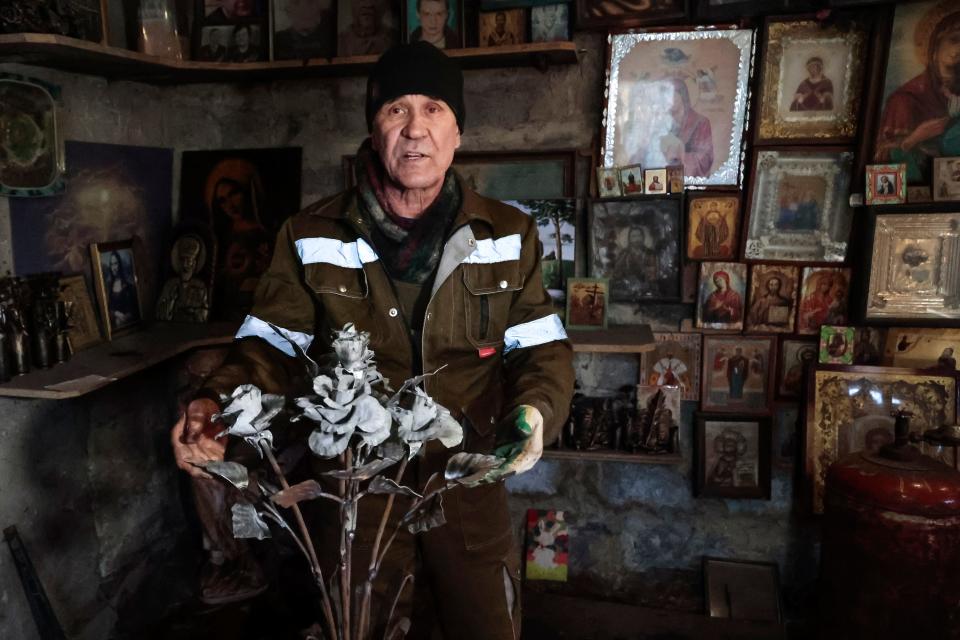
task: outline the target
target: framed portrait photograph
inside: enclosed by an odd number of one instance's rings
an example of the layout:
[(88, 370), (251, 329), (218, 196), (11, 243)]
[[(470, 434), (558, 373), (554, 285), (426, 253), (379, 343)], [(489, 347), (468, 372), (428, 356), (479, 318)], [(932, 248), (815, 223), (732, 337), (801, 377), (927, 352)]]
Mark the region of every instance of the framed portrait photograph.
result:
[(725, 336), (705, 335), (703, 339), (701, 391), (701, 407), (704, 411), (735, 412), (758, 414), (769, 414), (773, 388), (776, 337), (770, 336)]
[(816, 150), (754, 149), (751, 190), (748, 207), (747, 234), (744, 255), (749, 260), (816, 262), (841, 262), (845, 259), (852, 218), (848, 199), (853, 159), (853, 153), (848, 150), (830, 149)]
[(853, 364), (855, 337), (855, 327), (825, 325), (821, 327), (818, 356), (818, 363), (823, 364)]
[(747, 265), (740, 263), (716, 262), (702, 262), (700, 266), (698, 294), (696, 309), (696, 328), (701, 329), (728, 330), (738, 331), (743, 329), (747, 281)]
[(668, 193), (684, 193), (684, 180), (683, 167), (678, 165), (674, 165), (665, 168)]
[(917, 203), (928, 203), (934, 201), (933, 196), (932, 188), (927, 185), (913, 186), (907, 185), (906, 191), (907, 195), (907, 202), (912, 204)]
[(691, 260), (730, 260), (736, 257), (740, 226), (740, 197), (738, 193), (718, 192), (693, 192), (687, 196), (687, 258)]
[(93, 42), (105, 44), (106, 34), (107, 0), (48, 0), (41, 2), (37, 0), (5, 0), (3, 4), (4, 12), (0, 22), (0, 33), (45, 33), (70, 37)]
[(199, 35), (198, 43), (199, 47), (195, 51), (194, 59), (204, 61), (242, 63), (258, 62), (267, 60), (269, 55), (268, 36), (260, 24), (241, 23), (236, 25), (222, 25), (204, 26), (196, 31)]
[(696, 496), (701, 497), (758, 499), (769, 499), (771, 490), (770, 475), (771, 426), (769, 417), (699, 412), (695, 415), (695, 437), (697, 445)]
[(701, 333), (654, 333), (655, 342), (654, 349), (641, 354), (641, 382), (646, 385), (679, 387), (682, 400), (698, 401), (700, 392), (700, 359)]
[(644, 176), (644, 193), (651, 195), (661, 195), (667, 192), (668, 185), (667, 182), (667, 173), (665, 168), (659, 169), (645, 169), (643, 174)]
[[(853, 364), (875, 366), (882, 365), (887, 334), (886, 328), (876, 327), (860, 327), (855, 328), (853, 359)], [(895, 362), (888, 362), (897, 366), (921, 366), (913, 364), (899, 364)]]
[[(960, 356), (960, 329), (908, 328), (892, 328), (887, 331), (883, 348), (884, 359), (886, 363), (897, 367), (957, 369), (957, 361)], [(874, 331), (881, 331), (873, 327)]]
[[(620, 170), (615, 167), (597, 167), (597, 175), (598, 195), (602, 198), (618, 197), (622, 195), (622, 191), (620, 174)], [(640, 193), (642, 193), (642, 182), (641, 183)], [(638, 176), (634, 175), (635, 182)], [(642, 173), (639, 178), (642, 181)]]
[(379, 55), (399, 41), (399, 16), (395, 3), (388, 0), (337, 0), (337, 38), (336, 55), (340, 57), (371, 55)]
[(707, 613), (709, 617), (757, 621), (781, 622), (781, 616), (779, 572), (777, 563), (749, 561), (704, 557), (703, 566)]
[(532, 7), (530, 11), (531, 35), (531, 42), (553, 42), (570, 40), (570, 5), (566, 3)]
[(637, 198), (612, 201), (594, 201), (590, 203), (589, 247), (591, 276), (610, 279), (612, 302), (677, 301), (680, 297), (681, 276), (680, 253), (680, 198), (667, 196), (655, 199)]
[(551, 199), (547, 200), (509, 200), (504, 202), (530, 215), (536, 220), (539, 238), (542, 248), (541, 271), (544, 287), (555, 303), (563, 303), (566, 297), (566, 281), (575, 275), (577, 223), (577, 201), (573, 199)]
[[(933, 158), (937, 157), (960, 156), (960, 123), (943, 93), (957, 95), (956, 74), (949, 66), (956, 23), (960, 9), (955, 2), (948, 0), (935, 0), (923, 2), (896, 4), (882, 91), (882, 107), (873, 147), (873, 161), (877, 163), (905, 163), (908, 184), (931, 184)], [(954, 78), (950, 87), (947, 83), (949, 78)]]
[(783, 338), (780, 342), (780, 354), (778, 359), (776, 396), (781, 399), (796, 399), (800, 397), (802, 384), (805, 378), (807, 368), (816, 364), (818, 360), (818, 343), (816, 339), (799, 339)]
[(221, 24), (239, 22), (248, 19), (262, 17), (265, 12), (266, 3), (256, 0), (198, 0), (196, 4), (199, 15), (204, 22)]
[(683, 166), (686, 185), (738, 185), (740, 180), (741, 152), (753, 35), (752, 29), (729, 29), (646, 33), (612, 34), (609, 39), (607, 100), (604, 113), (603, 164), (608, 166), (638, 164), (648, 167)]
[[(875, 455), (883, 444), (894, 442), (894, 419), (891, 413), (902, 407), (907, 407), (913, 415), (910, 421), (911, 432), (919, 434), (946, 424), (956, 424), (956, 373), (948, 370), (928, 370), (902, 368), (835, 365), (819, 365), (809, 372), (806, 419), (805, 482), (813, 512), (823, 513), (825, 478), (830, 465), (844, 456), (861, 451)], [(923, 444), (921, 450), (935, 458), (944, 458), (944, 453), (940, 447)]]
[(799, 406), (795, 403), (779, 404), (775, 407), (773, 418), (773, 464), (777, 467), (783, 469), (793, 469), (797, 460), (799, 449)]
[(63, 174), (65, 169), (64, 154), (64, 145), (59, 127), (58, 103), (60, 94), (59, 87), (40, 80), (16, 74), (0, 73), (0, 121), (10, 123), (4, 126), (12, 133), (16, 130), (16, 144), (8, 143), (0, 154), (0, 196), (15, 197), (31, 197), (48, 196), (63, 192), (65, 185)]
[(906, 164), (883, 164), (881, 165), (867, 165), (865, 181), (865, 201), (866, 206), (888, 204), (899, 204), (905, 202), (907, 197), (905, 176)]
[(489, 12), (479, 12), (479, 46), (486, 47), (507, 46), (521, 44), (526, 41), (526, 14), (524, 9), (507, 9)]
[(803, 279), (800, 291), (800, 301), (798, 310), (797, 333), (804, 335), (819, 335), (821, 325), (846, 325), (848, 317), (848, 305), (851, 271), (844, 268), (828, 268), (806, 267), (803, 272)]
[(792, 141), (833, 142), (851, 142), (856, 134), (863, 80), (867, 26), (853, 19), (832, 24), (808, 20), (770, 19), (766, 22), (766, 43), (761, 78), (758, 121), (755, 134), (757, 142)]
[(746, 319), (746, 330), (754, 332), (794, 333), (797, 293), (799, 289), (800, 270), (796, 267), (757, 264), (750, 267), (750, 290), (749, 303)]
[(338, 25), (334, 17), (335, 0), (274, 0), (271, 5), (273, 12), (273, 60), (321, 58), (329, 58), (337, 54)]
[(90, 251), (94, 274), (96, 296), (104, 324), (105, 333), (108, 340), (135, 329), (143, 320), (142, 302), (139, 290), (138, 259), (134, 239), (122, 241), (90, 244)]
[(429, 42), (440, 49), (453, 49), (463, 47), (463, 13), (461, 0), (405, 0), (405, 6), (406, 42), (414, 42), (422, 40)]
[(606, 279), (594, 278), (568, 278), (567, 283), (568, 288), (567, 295), (566, 325), (567, 329), (602, 329), (607, 327), (607, 309), (609, 302), (609, 284)]
[(59, 297), (65, 304), (65, 309), (68, 325), (68, 339), (72, 353), (78, 352), (102, 342), (96, 313), (94, 309), (84, 276), (79, 274), (60, 277)]
[(687, 15), (687, 5), (690, 0), (620, 0), (616, 2), (610, 2), (606, 0), (575, 0), (577, 16), (576, 27), (581, 30), (606, 30), (613, 27), (626, 28), (645, 26), (683, 20)]
[(619, 180), (623, 196), (644, 195), (644, 174), (641, 165), (637, 164), (619, 168)]
[(935, 201), (960, 201), (960, 157), (953, 157), (945, 158), (941, 157), (933, 159), (933, 181), (932, 196)]
[(887, 321), (956, 322), (960, 318), (960, 221), (959, 213), (933, 213), (873, 214), (871, 265), (864, 315), (867, 320)]

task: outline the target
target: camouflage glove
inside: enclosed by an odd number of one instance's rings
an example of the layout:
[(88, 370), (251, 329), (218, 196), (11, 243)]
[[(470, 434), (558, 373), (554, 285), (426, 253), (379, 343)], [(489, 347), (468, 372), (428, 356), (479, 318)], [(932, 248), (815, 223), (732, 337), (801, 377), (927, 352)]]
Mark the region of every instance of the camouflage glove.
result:
[(532, 468), (541, 457), (543, 449), (543, 416), (534, 406), (520, 405), (498, 424), (496, 438), (497, 447), (494, 452), (495, 456), (505, 460), (502, 464), (489, 472), (483, 479), (483, 483), (496, 482), (514, 474), (524, 473)]

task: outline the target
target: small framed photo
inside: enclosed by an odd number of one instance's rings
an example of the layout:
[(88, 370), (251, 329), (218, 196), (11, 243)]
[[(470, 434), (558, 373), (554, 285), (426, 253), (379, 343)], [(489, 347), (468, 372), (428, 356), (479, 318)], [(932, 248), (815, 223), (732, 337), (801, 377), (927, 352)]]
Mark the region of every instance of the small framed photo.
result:
[(622, 190), (624, 196), (642, 195), (644, 191), (643, 173), (641, 165), (637, 164), (619, 168), (620, 183)]
[(667, 192), (667, 172), (665, 168), (660, 169), (648, 169), (644, 170), (644, 194), (660, 195)]
[(708, 617), (757, 621), (781, 622), (781, 613), (779, 572), (777, 563), (747, 561), (705, 557), (703, 564), (706, 608)]
[(877, 164), (866, 166), (866, 182), (865, 205), (899, 204), (906, 202), (906, 164)]
[(825, 325), (821, 327), (818, 357), (819, 364), (853, 364), (854, 354), (855, 328), (851, 327)]
[(780, 355), (778, 361), (777, 391), (776, 396), (782, 399), (798, 399), (807, 368), (816, 364), (818, 360), (818, 342), (814, 339), (782, 339), (780, 343)]
[(740, 197), (738, 193), (722, 192), (692, 192), (688, 195), (687, 226), (687, 258), (691, 260), (728, 260), (735, 259), (738, 248), (740, 224)]
[(932, 189), (929, 185), (907, 185), (906, 191), (907, 195), (907, 202), (912, 204), (919, 203), (928, 203), (934, 201)]
[(405, 5), (406, 42), (426, 41), (441, 49), (454, 49), (463, 47), (463, 9), (461, 0), (406, 0)]
[(757, 264), (751, 267), (751, 283), (749, 307), (746, 319), (746, 327), (748, 331), (760, 332), (793, 333), (795, 324), (796, 303), (800, 272), (798, 267)]
[(696, 328), (707, 329), (741, 331), (744, 325), (744, 301), (746, 296), (747, 274), (747, 265), (742, 263), (706, 262), (700, 264), (699, 292), (696, 313)]
[(564, 3), (532, 7), (530, 16), (531, 26), (531, 42), (547, 42), (566, 41), (570, 39), (570, 21), (569, 4)]
[(568, 288), (567, 295), (566, 327), (570, 329), (605, 329), (607, 325), (607, 309), (609, 301), (609, 284), (606, 279), (592, 278), (568, 278), (567, 283)]
[(704, 411), (731, 412), (758, 414), (768, 414), (773, 384), (773, 370), (776, 338), (771, 336), (719, 336), (705, 335), (702, 354), (703, 374), (701, 378), (701, 406)]
[(77, 352), (100, 343), (102, 339), (95, 311), (87, 287), (86, 281), (82, 274), (60, 277), (60, 286), (59, 299), (65, 303), (65, 311), (68, 324), (68, 337), (72, 352)]
[[(195, 4), (195, 17), (192, 29), (193, 39), (192, 51), (194, 60), (217, 62), (248, 63), (268, 60), (271, 54), (269, 17), (266, 10), (267, 4), (250, 0), (198, 0)], [(285, 8), (278, 8), (274, 13), (274, 20), (285, 21)], [(312, 11), (300, 11), (304, 18)], [(277, 4), (288, 4), (286, 0), (281, 0)], [(319, 0), (328, 4), (333, 0)], [(284, 24), (289, 25), (288, 19)]]
[(883, 364), (883, 359), (887, 330), (880, 327), (855, 327), (853, 364), (877, 366)]
[(682, 400), (698, 401), (700, 396), (700, 361), (701, 333), (654, 333), (655, 344), (653, 349), (642, 354), (641, 359), (641, 383), (646, 385), (679, 387)]
[(846, 325), (848, 317), (848, 303), (851, 273), (850, 269), (842, 268), (828, 268), (806, 267), (803, 272), (803, 279), (800, 294), (800, 301), (798, 310), (797, 333), (804, 335), (819, 335), (821, 325)]
[(673, 165), (666, 167), (666, 176), (668, 191), (670, 193), (682, 193), (684, 190), (683, 165)]
[(703, 497), (757, 499), (769, 499), (771, 488), (770, 476), (771, 426), (769, 417), (699, 412), (695, 416), (695, 438), (697, 445), (696, 496)]
[(490, 47), (507, 46), (525, 43), (526, 23), (526, 14), (524, 8), (510, 9), (479, 13), (479, 46), (484, 47)]
[(937, 201), (960, 201), (960, 157), (942, 157), (933, 159), (933, 199)]
[(334, 18), (335, 0), (277, 0), (271, 3), (273, 14), (273, 60), (321, 58), (333, 57), (336, 53), (337, 35), (337, 23)]
[(399, 40), (399, 16), (395, 3), (384, 0), (337, 0), (337, 48), (336, 55), (342, 57), (370, 55), (380, 55)]
[(597, 167), (598, 189), (598, 194), (600, 198), (618, 197), (622, 195), (619, 170), (615, 167)]
[(138, 274), (139, 262), (135, 245), (135, 241), (132, 239), (118, 242), (96, 243), (90, 245), (91, 260), (93, 267), (96, 295), (104, 323), (105, 334), (108, 340), (134, 329), (142, 322), (143, 316)]

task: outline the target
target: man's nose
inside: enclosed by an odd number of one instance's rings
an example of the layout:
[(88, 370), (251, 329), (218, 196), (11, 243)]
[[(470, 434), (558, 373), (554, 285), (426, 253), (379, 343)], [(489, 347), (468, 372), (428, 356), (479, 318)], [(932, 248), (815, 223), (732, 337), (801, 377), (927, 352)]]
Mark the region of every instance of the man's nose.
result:
[(413, 110), (404, 128), (404, 134), (410, 138), (419, 138), (424, 136), (426, 132), (425, 120), (422, 115)]

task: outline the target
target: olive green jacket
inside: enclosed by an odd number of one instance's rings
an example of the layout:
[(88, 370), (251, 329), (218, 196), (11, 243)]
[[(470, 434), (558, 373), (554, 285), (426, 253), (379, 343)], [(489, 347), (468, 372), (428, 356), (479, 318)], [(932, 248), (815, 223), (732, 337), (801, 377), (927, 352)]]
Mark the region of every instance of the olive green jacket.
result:
[[(554, 441), (567, 416), (573, 388), (572, 350), (561, 323), (542, 284), (539, 241), (535, 220), (514, 208), (471, 192), (461, 181), (462, 204), (443, 249), (424, 321), (421, 354), (424, 372), (440, 371), (425, 381), (426, 392), (472, 428), (465, 429), (465, 450), (489, 453), (494, 447), (494, 424), (514, 408), (521, 405), (534, 405), (544, 416), (544, 444)], [(286, 336), (316, 357), (329, 351), (332, 330), (351, 322), (360, 330), (369, 332), (378, 368), (395, 389), (413, 373), (413, 340), (387, 272), (379, 260), (359, 211), (356, 191), (352, 189), (311, 205), (287, 221), (279, 232), (271, 266), (258, 283), (253, 311), (246, 319), (225, 362), (206, 382), (206, 393), (229, 394), (238, 384), (252, 382), (268, 393), (303, 393), (304, 368), (293, 356), (293, 349), (267, 323), (280, 327)]]

